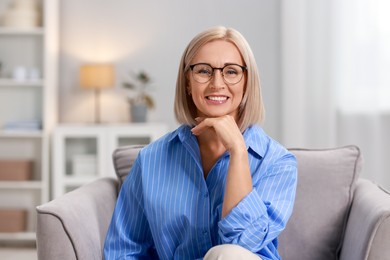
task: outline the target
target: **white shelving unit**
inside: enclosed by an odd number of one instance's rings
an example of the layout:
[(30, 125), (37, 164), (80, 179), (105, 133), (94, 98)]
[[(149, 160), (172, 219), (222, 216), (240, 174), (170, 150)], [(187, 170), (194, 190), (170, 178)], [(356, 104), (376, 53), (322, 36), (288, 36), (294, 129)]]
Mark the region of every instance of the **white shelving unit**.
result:
[[(36, 212), (35, 207), (49, 200), (49, 136), (57, 120), (57, 74), (58, 52), (58, 0), (38, 0), (42, 25), (35, 28), (21, 28), (5, 27), (0, 23), (0, 60), (1, 64), (0, 75), (0, 160), (28, 160), (33, 162), (32, 178), (24, 181), (10, 181), (0, 180), (0, 209), (21, 209), (26, 210), (27, 214), (26, 222), (27, 226), (25, 232), (0, 232), (0, 246), (17, 243), (28, 243), (35, 244), (36, 218)], [(19, 66), (37, 69), (39, 77), (35, 79), (15, 80), (12, 76), (12, 70)], [(5, 128), (9, 122), (36, 121), (40, 122), (41, 127), (33, 130), (12, 128)], [(13, 0), (0, 0), (0, 18), (4, 16)]]
[(112, 160), (112, 153), (118, 147), (136, 144), (147, 144), (159, 138), (168, 132), (168, 128), (165, 124), (153, 123), (136, 123), (138, 124), (116, 125), (65, 125), (59, 126), (55, 129), (53, 139), (53, 198), (56, 198), (74, 189), (103, 176), (115, 176)]

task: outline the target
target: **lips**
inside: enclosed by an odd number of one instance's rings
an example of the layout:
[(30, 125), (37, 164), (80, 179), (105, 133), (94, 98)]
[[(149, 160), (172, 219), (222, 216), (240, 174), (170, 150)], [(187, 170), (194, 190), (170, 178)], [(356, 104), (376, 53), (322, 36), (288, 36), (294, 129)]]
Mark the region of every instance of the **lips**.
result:
[(207, 96), (206, 98), (213, 101), (226, 101), (228, 98), (229, 97), (223, 96)]
[(228, 97), (226, 96), (216, 96), (212, 95), (214, 96), (206, 96), (206, 100), (210, 103), (215, 104), (220, 104), (225, 103), (228, 99)]

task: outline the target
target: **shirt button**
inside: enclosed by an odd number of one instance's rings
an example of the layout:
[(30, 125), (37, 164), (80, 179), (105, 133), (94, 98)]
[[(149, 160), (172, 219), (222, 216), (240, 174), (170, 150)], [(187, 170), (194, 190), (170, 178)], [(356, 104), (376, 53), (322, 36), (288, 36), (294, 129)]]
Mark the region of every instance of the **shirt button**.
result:
[(202, 233), (204, 234), (202, 235), (207, 235), (208, 233), (208, 231), (204, 229)]
[(204, 192), (204, 198), (208, 198), (209, 195), (207, 191), (205, 194)]

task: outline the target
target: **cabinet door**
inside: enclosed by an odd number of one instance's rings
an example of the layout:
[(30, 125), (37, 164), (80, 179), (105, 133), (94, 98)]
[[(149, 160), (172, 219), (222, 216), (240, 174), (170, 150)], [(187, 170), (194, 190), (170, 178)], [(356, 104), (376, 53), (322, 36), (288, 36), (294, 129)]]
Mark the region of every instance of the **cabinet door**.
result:
[(105, 152), (106, 146), (107, 148), (105, 133), (102, 129), (89, 127), (85, 128), (80, 127), (78, 128), (60, 128), (56, 130), (54, 136), (53, 149), (54, 153), (53, 160), (53, 168), (54, 190), (53, 194), (54, 198), (79, 187), (84, 184), (104, 175), (103, 169), (106, 168)]
[(140, 123), (138, 124), (133, 124), (126, 126), (120, 126), (109, 128), (108, 133), (108, 156), (111, 160), (108, 166), (107, 173), (112, 176), (116, 176), (112, 160), (112, 155), (115, 150), (119, 147), (127, 146), (132, 145), (145, 145), (150, 143), (156, 140), (168, 132), (168, 128), (165, 124), (153, 123)]
[(167, 127), (163, 124), (146, 124), (117, 125), (105, 126), (101, 125), (91, 126), (61, 126), (56, 129), (54, 133), (53, 146), (53, 186), (54, 190), (53, 195), (55, 198), (84, 184), (92, 181), (99, 177), (108, 176), (115, 176), (115, 173), (112, 161), (112, 155), (115, 149), (122, 146), (141, 144), (148, 144), (153, 141), (156, 140), (167, 132)]

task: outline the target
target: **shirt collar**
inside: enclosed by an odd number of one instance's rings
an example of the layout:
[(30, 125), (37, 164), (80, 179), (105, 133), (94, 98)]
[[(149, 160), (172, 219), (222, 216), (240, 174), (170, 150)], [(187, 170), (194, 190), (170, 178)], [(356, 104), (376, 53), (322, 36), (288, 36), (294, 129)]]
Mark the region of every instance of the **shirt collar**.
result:
[[(260, 126), (256, 125), (252, 125), (244, 131), (243, 135), (248, 151), (251, 150), (257, 154), (261, 157), (264, 157), (266, 151), (266, 147), (268, 142), (267, 140), (267, 136), (264, 131)], [(191, 131), (191, 127), (187, 125), (182, 125), (175, 131), (174, 131), (169, 139), (169, 143), (177, 139), (184, 143), (184, 142), (189, 139), (194, 137)]]
[(174, 131), (168, 141), (171, 142), (175, 140), (175, 139), (179, 139), (182, 143), (183, 142), (192, 136), (191, 127), (187, 125), (181, 125), (179, 128)]
[(268, 142), (268, 138), (264, 131), (260, 126), (256, 125), (253, 125), (249, 127), (244, 131), (243, 135), (248, 151), (251, 150), (257, 154), (261, 157), (265, 157), (264, 156), (266, 152)]

